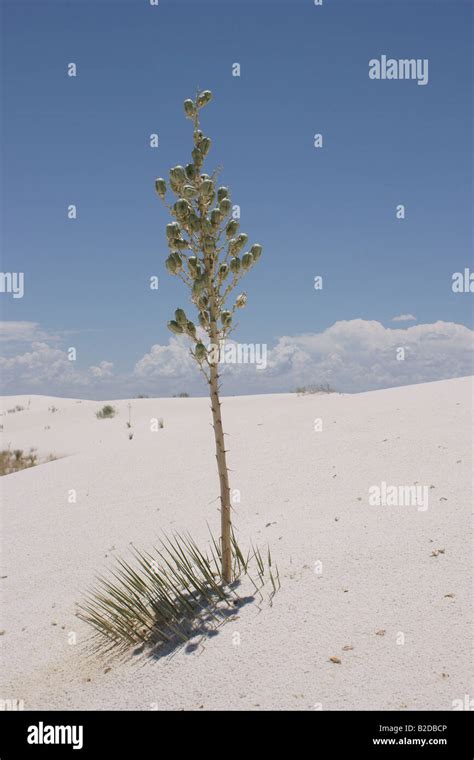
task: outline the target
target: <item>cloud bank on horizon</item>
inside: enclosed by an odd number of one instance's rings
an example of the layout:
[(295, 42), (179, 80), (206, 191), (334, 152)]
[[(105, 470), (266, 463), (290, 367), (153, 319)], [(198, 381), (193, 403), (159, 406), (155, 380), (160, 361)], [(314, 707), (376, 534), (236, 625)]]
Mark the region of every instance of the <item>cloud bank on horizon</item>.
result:
[[(294, 391), (297, 387), (328, 383), (339, 392), (359, 392), (470, 375), (473, 371), (474, 331), (463, 325), (444, 321), (401, 328), (385, 327), (378, 321), (355, 319), (336, 322), (322, 332), (280, 337), (274, 345), (266, 347), (265, 367), (259, 370), (254, 364), (226, 363), (221, 366), (223, 395), (238, 395)], [(10, 355), (0, 358), (0, 390), (3, 395), (39, 394), (89, 398), (125, 398), (143, 394), (159, 397), (186, 391), (191, 395), (206, 395), (207, 388), (190, 355), (188, 341), (180, 336), (172, 336), (167, 344), (156, 344), (137, 361), (130, 372), (117, 372), (113, 363), (104, 359), (96, 365), (81, 368), (79, 360), (71, 361), (67, 349), (59, 347), (60, 337), (31, 322), (2, 322), (0, 326), (0, 340), (11, 348)]]

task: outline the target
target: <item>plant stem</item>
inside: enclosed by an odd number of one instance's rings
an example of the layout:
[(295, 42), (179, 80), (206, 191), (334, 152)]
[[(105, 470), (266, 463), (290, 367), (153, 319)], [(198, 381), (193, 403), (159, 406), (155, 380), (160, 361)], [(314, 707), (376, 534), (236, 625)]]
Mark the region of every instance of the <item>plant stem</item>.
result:
[[(210, 394), (216, 450), (216, 456), (220, 486), (221, 516), (221, 575), (224, 583), (230, 583), (232, 579), (231, 514), (230, 493), (224, 441), (218, 383), (218, 361), (210, 363)], [(212, 295), (210, 301), (210, 334), (212, 346), (218, 346), (218, 333), (216, 319), (216, 309), (215, 296)]]

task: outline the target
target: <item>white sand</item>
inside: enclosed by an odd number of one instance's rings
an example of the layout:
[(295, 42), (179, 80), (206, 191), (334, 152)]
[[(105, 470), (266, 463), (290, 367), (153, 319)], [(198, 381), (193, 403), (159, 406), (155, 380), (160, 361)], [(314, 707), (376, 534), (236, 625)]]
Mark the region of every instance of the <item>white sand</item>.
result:
[[(192, 654), (180, 649), (171, 659), (145, 660), (136, 657), (107, 669), (101, 660), (84, 656), (89, 627), (74, 616), (75, 605), (97, 572), (108, 568), (114, 552), (127, 554), (129, 541), (147, 549), (162, 530), (188, 529), (198, 541), (207, 541), (206, 519), (218, 530), (217, 484), (209, 406), (206, 399), (132, 400), (133, 441), (127, 438), (128, 401), (113, 402), (120, 412), (113, 421), (94, 418), (100, 403), (32, 396), (29, 409), (3, 416), (3, 447), (37, 448), (42, 457), (52, 453), (65, 458), (2, 478), (3, 524), (1, 576), (2, 603), (1, 638), (3, 674), (0, 698), (24, 699), (26, 709), (316, 709), (452, 709), (452, 702), (474, 692), (468, 676), (470, 667), (472, 448), (472, 378), (465, 378), (353, 395), (308, 396), (278, 395), (226, 398), (222, 402), (234, 487), (242, 492), (235, 519), (243, 545), (251, 537), (262, 544), (270, 542), (283, 584), (272, 608), (249, 605)], [(396, 485), (430, 485), (428, 511), (411, 506), (369, 506), (368, 490), (382, 481)], [(28, 397), (3, 398), (3, 409), (28, 404)], [(152, 417), (163, 417), (165, 429), (149, 432)], [(70, 489), (77, 490), (77, 504), (67, 503)], [(323, 419), (323, 432), (314, 432), (314, 419)], [(77, 635), (77, 645), (67, 643), (71, 630)], [(313, 572), (317, 560), (323, 563), (323, 574)], [(329, 661), (331, 655), (341, 658), (341, 665)]]

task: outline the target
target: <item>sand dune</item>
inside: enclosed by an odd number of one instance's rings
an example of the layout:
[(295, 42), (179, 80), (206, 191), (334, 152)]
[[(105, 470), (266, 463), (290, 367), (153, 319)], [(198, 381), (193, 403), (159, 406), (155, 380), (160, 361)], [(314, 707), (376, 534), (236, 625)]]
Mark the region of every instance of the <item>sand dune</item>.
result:
[[(88, 627), (75, 616), (75, 605), (97, 572), (110, 566), (114, 553), (126, 554), (130, 542), (148, 549), (163, 530), (186, 529), (199, 541), (207, 542), (207, 522), (219, 529), (218, 490), (208, 401), (204, 398), (131, 400), (133, 440), (128, 438), (128, 401), (113, 401), (119, 413), (113, 420), (97, 420), (98, 402), (35, 396), (2, 399), (3, 446), (26, 449), (35, 446), (41, 459), (53, 454), (61, 458), (2, 478), (1, 645), (3, 673), (0, 698), (24, 699), (25, 709), (452, 709), (453, 701), (471, 693), (469, 643), (471, 613), (472, 377), (352, 395), (273, 395), (223, 398), (233, 488), (241, 491), (234, 518), (241, 542), (270, 543), (283, 583), (272, 608), (247, 605), (213, 637), (191, 652), (179, 649), (173, 657), (156, 660), (133, 657), (123, 662), (106, 663), (87, 654)], [(381, 484), (428, 487), (429, 507), (369, 505), (369, 488)], [(150, 419), (163, 418), (164, 428), (151, 432)], [(17, 404), (24, 410), (7, 414)], [(314, 430), (320, 418), (323, 430)]]

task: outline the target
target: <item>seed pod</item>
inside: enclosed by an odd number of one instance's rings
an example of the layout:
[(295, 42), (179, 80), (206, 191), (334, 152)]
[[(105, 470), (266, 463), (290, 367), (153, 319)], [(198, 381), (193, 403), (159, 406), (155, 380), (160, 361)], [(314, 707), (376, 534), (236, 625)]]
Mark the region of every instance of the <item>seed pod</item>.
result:
[(234, 305), (238, 308), (244, 308), (247, 302), (247, 296), (244, 292), (238, 296)]
[(187, 333), (194, 338), (196, 338), (196, 327), (192, 321), (187, 321), (186, 326), (185, 328)]
[(170, 274), (174, 274), (173, 275), (177, 273), (177, 269), (173, 254), (172, 254), (165, 260), (165, 265)]
[(206, 179), (201, 183), (200, 188), (200, 192), (202, 196), (207, 197), (211, 195), (214, 191), (214, 185), (211, 179)]
[(203, 241), (203, 249), (206, 254), (211, 254), (215, 252), (216, 246), (216, 244), (215, 239), (209, 236), (206, 236)]
[(198, 146), (199, 142), (202, 140), (203, 136), (203, 132), (200, 130), (196, 129), (195, 131), (194, 129), (193, 137), (195, 146)]
[(183, 330), (182, 326), (178, 324), (175, 320), (170, 320), (167, 325), (170, 330), (171, 331), (176, 334), (182, 334)]
[(169, 242), (170, 249), (173, 251), (180, 250), (184, 250), (188, 248), (188, 242), (184, 239), (181, 237), (167, 242)]
[(195, 187), (191, 185), (188, 184), (183, 186), (182, 191), (184, 198), (189, 199), (193, 198), (197, 193), (197, 191)]
[(183, 326), (187, 324), (187, 318), (185, 313), (183, 309), (179, 308), (175, 310), (175, 320), (178, 324)]
[(205, 218), (203, 218), (200, 225), (202, 230), (203, 234), (209, 236), (214, 234), (214, 229), (210, 221), (206, 216)]
[(201, 362), (206, 358), (207, 354), (207, 352), (205, 346), (200, 342), (196, 344), (195, 349), (195, 356), (198, 361)]
[(223, 311), (221, 314), (221, 321), (223, 326), (226, 327), (230, 326), (232, 321), (232, 315), (230, 311)]
[(239, 250), (246, 244), (248, 239), (248, 235), (244, 233), (240, 233), (237, 237), (236, 240), (239, 246)]
[(187, 178), (191, 181), (195, 179), (197, 174), (195, 166), (192, 163), (188, 163), (185, 168), (185, 173)]
[(170, 175), (169, 181), (171, 189), (175, 194), (179, 194), (180, 190), (181, 184), (179, 183)]
[(176, 252), (175, 252), (171, 254), (171, 255), (175, 263), (176, 271), (177, 272), (181, 271), (183, 268), (182, 260), (180, 255)]
[(195, 113), (195, 109), (194, 102), (190, 99), (186, 99), (184, 102), (184, 107), (185, 113), (187, 118), (191, 118), (193, 117)]
[(204, 294), (197, 299), (197, 303), (198, 307), (202, 310), (206, 310), (208, 305), (208, 300), (207, 296)]
[(198, 320), (201, 327), (205, 329), (209, 326), (209, 324), (207, 316), (205, 312), (200, 312), (198, 316)]
[(198, 147), (202, 154), (205, 156), (207, 155), (210, 149), (211, 145), (211, 139), (208, 137), (204, 137), (199, 143)]
[(166, 183), (164, 179), (162, 178), (157, 178), (155, 181), (155, 188), (158, 195), (162, 198), (164, 198), (166, 194)]
[(194, 163), (197, 167), (203, 164), (203, 157), (201, 152), (197, 147), (192, 150), (192, 158)]
[(226, 228), (226, 233), (227, 239), (229, 239), (233, 237), (237, 231), (239, 227), (239, 225), (238, 221), (234, 220), (230, 220), (227, 225)]
[(198, 232), (200, 229), (200, 218), (196, 215), (194, 211), (191, 211), (186, 220), (186, 224), (189, 229), (193, 232)]
[(230, 268), (231, 272), (236, 273), (238, 273), (240, 269), (241, 263), (239, 258), (237, 257), (233, 257), (230, 261)]
[(192, 292), (193, 296), (199, 296), (201, 293), (205, 288), (207, 284), (207, 279), (205, 276), (201, 275), (200, 277), (196, 278), (196, 279), (193, 286)]
[(258, 261), (261, 255), (262, 251), (262, 246), (259, 244), (253, 244), (250, 249), (250, 253), (252, 254), (254, 262)]
[(188, 201), (182, 198), (174, 204), (173, 209), (177, 218), (181, 221), (186, 219), (192, 209)]
[(236, 238), (232, 238), (229, 242), (229, 250), (233, 255), (237, 255), (242, 249), (247, 241), (248, 237), (245, 233), (240, 233)]
[(216, 208), (211, 211), (210, 218), (211, 223), (214, 227), (218, 227), (222, 218), (222, 216), (219, 209), (217, 208)]
[(230, 212), (232, 207), (230, 200), (227, 198), (223, 198), (219, 203), (219, 207), (221, 212), (223, 216), (227, 216)]
[(210, 207), (213, 203), (215, 199), (215, 192), (213, 191), (210, 195), (205, 197), (204, 201), (206, 206)]
[(198, 261), (197, 257), (191, 255), (188, 259), (188, 266), (189, 272), (192, 277), (196, 274), (197, 270)]
[(241, 261), (242, 265), (243, 270), (248, 270), (251, 266), (253, 263), (253, 257), (251, 253), (248, 252), (243, 254)]
[(198, 108), (202, 108), (203, 107), (208, 103), (209, 103), (212, 98), (212, 92), (208, 90), (205, 90), (200, 93), (197, 98), (197, 104)]
[(219, 270), (219, 277), (221, 281), (225, 280), (228, 275), (229, 271), (229, 268), (227, 264), (223, 263), (220, 267)]
[(175, 238), (179, 236), (180, 234), (180, 229), (179, 225), (175, 222), (173, 222), (166, 225), (166, 234), (168, 239), (170, 240)]
[(227, 187), (223, 186), (222, 186), (218, 188), (217, 194), (218, 200), (219, 202), (225, 198), (229, 198), (229, 191)]
[(183, 167), (181, 165), (177, 165), (170, 170), (170, 177), (171, 177), (178, 183), (183, 183), (186, 179), (185, 171)]

